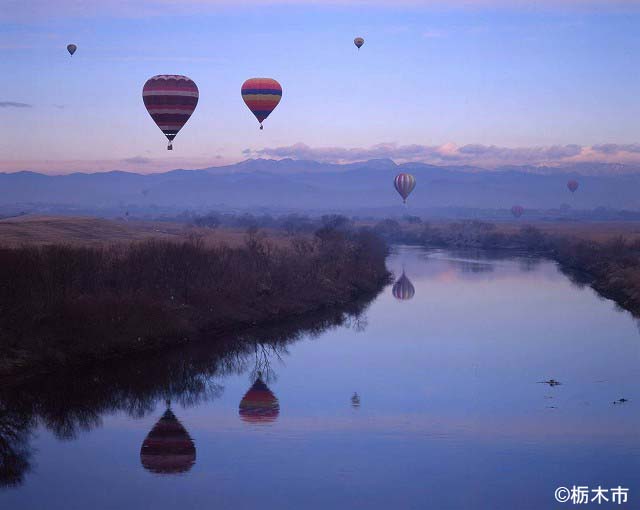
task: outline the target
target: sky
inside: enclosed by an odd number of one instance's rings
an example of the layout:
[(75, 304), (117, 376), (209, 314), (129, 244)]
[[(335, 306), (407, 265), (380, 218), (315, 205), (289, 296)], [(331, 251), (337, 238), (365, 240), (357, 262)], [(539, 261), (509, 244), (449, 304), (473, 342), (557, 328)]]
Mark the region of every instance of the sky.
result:
[[(640, 164), (640, 59), (640, 0), (603, 1), (563, 0), (453, 0), (445, 1), (415, 0), (256, 0), (243, 2), (226, 0), (144, 0), (139, 2), (62, 0), (56, 2), (7, 0), (0, 14), (0, 71), (5, 78), (0, 89), (0, 171), (32, 170), (53, 173), (125, 170), (147, 173), (172, 169), (219, 166), (252, 157), (313, 159), (340, 162), (389, 157), (397, 161), (422, 161), (438, 164), (477, 164), (488, 168), (514, 164), (549, 165), (587, 161)], [(175, 140), (173, 152), (166, 151), (166, 140), (144, 108), (140, 91), (147, 78), (157, 74), (184, 74), (195, 80), (201, 93), (197, 109)], [(249, 77), (273, 77), (283, 85), (283, 99), (260, 132), (257, 122), (241, 100), (240, 85)], [(352, 43), (355, 36), (364, 36), (365, 44), (359, 52)], [(73, 58), (65, 51), (68, 42), (79, 46)]]

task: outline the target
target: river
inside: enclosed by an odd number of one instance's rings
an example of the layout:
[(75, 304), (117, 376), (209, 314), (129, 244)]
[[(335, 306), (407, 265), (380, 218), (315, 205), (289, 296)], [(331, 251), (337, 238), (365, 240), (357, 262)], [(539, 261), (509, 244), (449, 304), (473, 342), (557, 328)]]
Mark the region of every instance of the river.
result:
[(552, 261), (396, 247), (387, 264), (401, 282), (347, 313), (331, 314), (288, 329), (260, 331), (232, 354), (197, 345), (186, 354), (169, 353), (86, 374), (52, 377), (4, 393), (0, 400), (0, 508), (5, 509), (315, 509), (433, 509), (542, 510), (576, 506), (554, 500), (557, 487), (626, 488), (628, 503), (602, 503), (592, 502), (582, 508), (640, 508), (640, 336), (636, 319), (587, 287), (573, 283)]

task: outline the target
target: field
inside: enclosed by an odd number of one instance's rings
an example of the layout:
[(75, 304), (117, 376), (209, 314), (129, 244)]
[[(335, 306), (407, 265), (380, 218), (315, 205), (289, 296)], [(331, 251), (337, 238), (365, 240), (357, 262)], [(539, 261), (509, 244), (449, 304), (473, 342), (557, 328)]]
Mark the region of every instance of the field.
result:
[[(23, 216), (0, 220), (0, 245), (11, 247), (27, 245), (67, 244), (74, 245), (93, 245), (142, 241), (153, 239), (181, 242), (195, 237), (201, 238), (204, 243), (209, 246), (223, 243), (233, 247), (243, 245), (247, 232), (243, 229), (217, 228), (219, 229), (202, 228), (173, 222), (133, 221), (111, 220), (87, 217), (39, 216)], [(289, 243), (288, 237), (282, 232), (272, 230), (264, 232), (274, 244), (285, 245)]]

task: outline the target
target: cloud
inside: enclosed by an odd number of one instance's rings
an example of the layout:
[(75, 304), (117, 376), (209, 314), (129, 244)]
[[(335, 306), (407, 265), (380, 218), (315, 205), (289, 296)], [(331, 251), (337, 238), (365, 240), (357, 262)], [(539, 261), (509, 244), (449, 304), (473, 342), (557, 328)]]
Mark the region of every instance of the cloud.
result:
[(6, 101), (2, 101), (1, 103), (0, 101), (0, 108), (31, 108), (33, 105), (25, 103), (17, 102)]
[(124, 163), (127, 163), (135, 165), (143, 165), (148, 164), (152, 162), (152, 159), (145, 157), (139, 156), (135, 156), (133, 157), (120, 160)]
[(614, 144), (583, 146), (575, 144), (511, 148), (492, 145), (470, 144), (459, 146), (454, 143), (439, 145), (401, 145), (394, 143), (380, 143), (367, 148), (324, 147), (310, 147), (302, 142), (294, 145), (259, 149), (244, 149), (243, 154), (247, 157), (289, 158), (295, 159), (337, 163), (349, 163), (374, 159), (389, 158), (399, 163), (408, 162), (421, 162), (439, 165), (470, 165), (491, 168), (513, 165), (550, 166), (574, 163), (591, 162), (640, 164), (640, 144), (618, 145)]

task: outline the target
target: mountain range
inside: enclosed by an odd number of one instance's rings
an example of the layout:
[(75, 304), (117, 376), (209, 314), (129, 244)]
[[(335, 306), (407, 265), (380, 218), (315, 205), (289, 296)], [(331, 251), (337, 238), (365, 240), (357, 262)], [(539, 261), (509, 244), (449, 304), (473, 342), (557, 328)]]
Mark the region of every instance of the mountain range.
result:
[[(573, 208), (580, 209), (608, 208), (619, 210), (640, 210), (640, 174), (617, 171), (607, 166), (581, 165), (558, 168), (509, 167), (494, 171), (467, 166), (437, 166), (420, 163), (397, 164), (387, 159), (340, 165), (315, 161), (251, 159), (233, 165), (192, 170), (180, 169), (162, 173), (142, 174), (120, 171), (50, 175), (32, 172), (0, 173), (0, 211), (79, 212), (110, 216), (130, 210), (145, 213), (156, 211), (242, 211), (246, 210), (340, 212), (379, 214), (418, 214), (439, 209), (456, 208), (494, 210), (508, 209), (515, 203), (531, 209)], [(417, 185), (405, 209), (393, 187), (393, 177), (400, 172), (408, 172), (416, 177)], [(581, 187), (572, 195), (565, 185), (569, 179), (576, 179)]]

